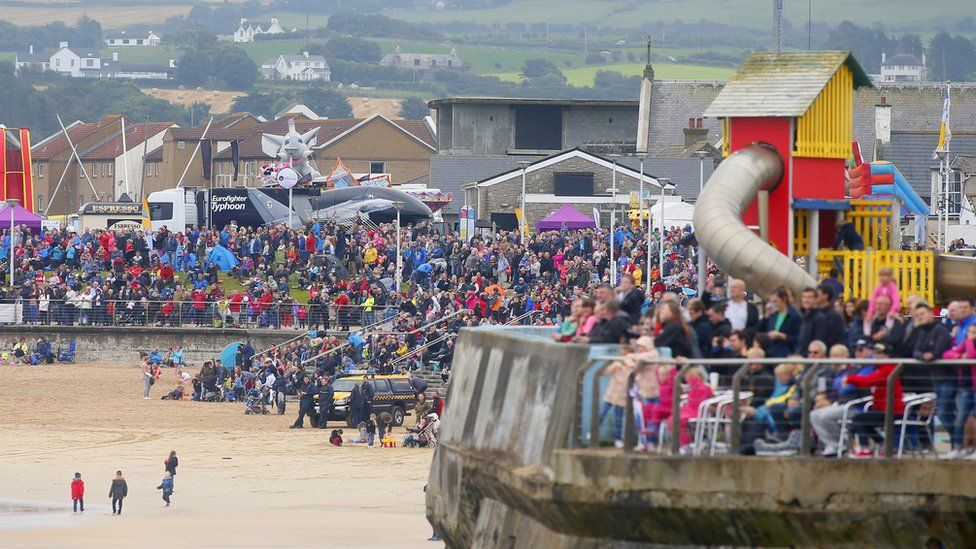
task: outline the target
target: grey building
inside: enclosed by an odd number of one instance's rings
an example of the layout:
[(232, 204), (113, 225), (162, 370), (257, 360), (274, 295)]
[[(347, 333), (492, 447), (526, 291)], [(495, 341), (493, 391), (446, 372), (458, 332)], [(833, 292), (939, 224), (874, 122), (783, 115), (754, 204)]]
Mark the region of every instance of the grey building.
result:
[(632, 152), (636, 142), (638, 101), (595, 100), (516, 99), (482, 97), (478, 98), (454, 98), (431, 101), (427, 105), (436, 112), (439, 154), (491, 156), (518, 155), (546, 155), (563, 150), (597, 144), (612, 144), (625, 152), (628, 148)]

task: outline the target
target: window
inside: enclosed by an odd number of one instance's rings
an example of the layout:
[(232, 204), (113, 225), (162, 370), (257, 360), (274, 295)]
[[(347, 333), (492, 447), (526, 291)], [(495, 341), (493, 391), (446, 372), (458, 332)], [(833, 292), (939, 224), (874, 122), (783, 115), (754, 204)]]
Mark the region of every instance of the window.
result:
[(392, 385), (394, 392), (410, 392), (414, 391), (413, 387), (407, 379), (398, 378), (394, 378), (389, 380)]
[(379, 174), (386, 173), (386, 161), (370, 161), (370, 174)]
[(43, 178), (44, 176), (44, 164), (37, 164), (36, 166), (35, 173), (38, 178)]
[(107, 176), (113, 176), (114, 174), (114, 162), (108, 164), (106, 174), (107, 172)]
[(152, 174), (152, 168), (153, 164), (151, 163), (146, 163), (145, 168), (145, 175), (147, 176), (151, 176)]
[(154, 174), (155, 176), (159, 176), (160, 174), (160, 163), (156, 162), (157, 163), (153, 163), (154, 167)]
[(178, 141), (177, 144), (177, 148), (180, 149), (184, 149), (185, 147), (185, 142), (183, 141)]
[(39, 210), (43, 209), (43, 195), (39, 194), (37, 196), (37, 202), (36, 206), (37, 210)]
[(515, 117), (515, 148), (529, 150), (560, 150), (562, 146), (562, 108), (558, 106), (523, 105), (514, 107)]
[(96, 178), (99, 177), (99, 164), (94, 164), (93, 162), (92, 167), (92, 177)]
[(70, 61), (70, 66), (73, 67), (75, 66), (75, 61), (76, 60), (72, 59)]
[(369, 382), (374, 388), (376, 393), (391, 393), (389, 381), (385, 379), (374, 379)]
[(594, 173), (557, 173), (554, 174), (554, 194), (557, 196), (594, 196)]
[(61, 65), (61, 60), (60, 58), (56, 58), (55, 61), (55, 65), (56, 67), (60, 67)]
[(150, 210), (149, 212), (151, 220), (169, 220), (173, 218), (173, 203), (150, 203)]
[(415, 58), (414, 61), (414, 65), (415, 67), (419, 67), (421, 63), (419, 58)]

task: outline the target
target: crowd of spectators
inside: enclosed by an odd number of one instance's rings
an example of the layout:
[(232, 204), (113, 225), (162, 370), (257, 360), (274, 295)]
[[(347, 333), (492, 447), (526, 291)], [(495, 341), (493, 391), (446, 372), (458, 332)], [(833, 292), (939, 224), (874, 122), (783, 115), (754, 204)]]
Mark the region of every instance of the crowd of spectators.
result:
[[(800, 450), (803, 380), (811, 371), (817, 378), (807, 386), (817, 387), (811, 419), (823, 455), (838, 456), (846, 450), (838, 438), (843, 405), (858, 399), (872, 404), (857, 409), (848, 428), (858, 440), (849, 453), (853, 458), (879, 455), (886, 403), (892, 399), (895, 413), (902, 414), (906, 401), (902, 394), (935, 393), (936, 409), (924, 405), (913, 413), (927, 416), (934, 413), (951, 438), (951, 451), (942, 457), (953, 459), (976, 459), (973, 436), (976, 380), (976, 366), (940, 365), (938, 359), (976, 359), (976, 312), (972, 298), (955, 300), (938, 315), (918, 295), (900, 296), (891, 269), (882, 269), (870, 300), (843, 300), (833, 275), (814, 288), (804, 289), (797, 300), (787, 288), (778, 289), (763, 303), (751, 300), (741, 280), (711, 280), (708, 293), (690, 300), (679, 294), (667, 293), (646, 307), (638, 323), (633, 322), (623, 304), (631, 283), (625, 277), (614, 296), (610, 287), (597, 289), (594, 300), (580, 299), (574, 305), (573, 320), (559, 327), (558, 340), (604, 342), (622, 334), (622, 342), (631, 342), (624, 359), (607, 368), (611, 381), (604, 395), (600, 424), (613, 412), (615, 443), (622, 447), (621, 418), (628, 399), (636, 395), (642, 448), (654, 448), (661, 422), (671, 417), (674, 366), (646, 364), (660, 352), (669, 357), (733, 359), (733, 366), (694, 367), (685, 378), (687, 401), (681, 405), (681, 443), (691, 452), (688, 422), (699, 413), (699, 405), (732, 385), (732, 374), (748, 363), (740, 388), (752, 396), (742, 409), (742, 453), (795, 453)], [(880, 360), (876, 365), (842, 364), (817, 371), (795, 363), (768, 365), (750, 360), (788, 357)], [(922, 363), (906, 366), (889, 397), (885, 389), (894, 365), (884, 359), (916, 359)], [(925, 430), (912, 436), (914, 445), (931, 449), (935, 442)], [(625, 380), (637, 369), (635, 392), (630, 394)]]

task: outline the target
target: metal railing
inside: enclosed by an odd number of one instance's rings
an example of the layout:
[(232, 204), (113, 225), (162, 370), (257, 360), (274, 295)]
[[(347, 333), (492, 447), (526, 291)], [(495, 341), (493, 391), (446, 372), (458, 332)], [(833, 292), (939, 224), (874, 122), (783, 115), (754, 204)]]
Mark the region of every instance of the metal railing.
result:
[(371, 311), (365, 311), (363, 305), (330, 305), (327, 314), (316, 307), (301, 303), (272, 302), (267, 304), (254, 301), (236, 306), (240, 310), (234, 311), (228, 301), (185, 301), (163, 300), (99, 299), (93, 302), (88, 300), (53, 300), (19, 299), (15, 302), (0, 303), (0, 324), (136, 326), (180, 327), (186, 326), (219, 328), (232, 327), (306, 330), (310, 328), (328, 330), (352, 329), (377, 316), (386, 322), (387, 310), (396, 309), (390, 306), (373, 306)]
[[(373, 332), (378, 328), (388, 323), (395, 323), (395, 321), (407, 313), (399, 312), (391, 316), (384, 315), (381, 319), (351, 332), (359, 334), (365, 340)], [(324, 358), (350, 345), (351, 341), (347, 340), (339, 345), (326, 350), (302, 361), (299, 365), (304, 367), (306, 364), (315, 362), (320, 359)]]
[[(885, 459), (901, 457), (907, 425), (912, 423), (906, 410), (902, 418), (895, 413), (896, 402), (892, 396), (897, 382), (902, 379), (906, 367), (918, 366), (926, 369), (936, 366), (951, 367), (955, 369), (974, 367), (973, 360), (942, 360), (927, 362), (911, 359), (894, 358), (884, 359), (812, 359), (792, 357), (788, 358), (738, 359), (713, 359), (657, 358), (639, 363), (628, 375), (627, 384), (628, 394), (622, 420), (623, 452), (633, 452), (636, 445), (636, 435), (634, 401), (629, 392), (634, 389), (637, 376), (651, 367), (672, 366), (676, 368), (668, 423), (670, 442), (667, 452), (671, 455), (680, 455), (681, 413), (683, 386), (687, 373), (697, 367), (722, 366), (736, 366), (729, 389), (728, 416), (720, 419), (727, 427), (728, 454), (737, 455), (742, 449), (741, 438), (744, 419), (742, 415), (743, 398), (742, 381), (750, 365), (775, 366), (781, 364), (798, 364), (806, 367), (796, 383), (801, 385), (800, 424), (801, 441), (796, 455), (803, 457), (809, 456), (813, 449), (810, 415), (814, 408), (814, 400), (817, 394), (814, 385), (828, 367), (845, 366), (895, 365), (885, 380), (886, 397), (883, 424), (879, 426), (883, 441), (881, 448)], [(600, 380), (613, 362), (625, 359), (619, 355), (605, 355), (591, 358), (578, 372), (578, 421), (583, 418), (584, 391), (590, 390), (588, 425), (580, 425), (577, 433), (572, 436), (571, 447), (581, 442), (593, 449), (601, 447), (600, 430), (603, 422), (598, 409), (602, 401)], [(925, 373), (911, 381), (930, 384), (944, 380), (929, 373)], [(920, 403), (919, 396), (904, 390), (903, 404)], [(587, 387), (584, 379), (589, 373), (593, 374), (591, 385)], [(931, 395), (924, 402), (936, 402), (937, 396)], [(902, 432), (896, 436), (896, 426), (902, 425)], [(926, 413), (938, 415), (933, 408)], [(936, 442), (933, 436), (930, 443), (934, 446)], [(894, 452), (897, 438), (898, 452)]]

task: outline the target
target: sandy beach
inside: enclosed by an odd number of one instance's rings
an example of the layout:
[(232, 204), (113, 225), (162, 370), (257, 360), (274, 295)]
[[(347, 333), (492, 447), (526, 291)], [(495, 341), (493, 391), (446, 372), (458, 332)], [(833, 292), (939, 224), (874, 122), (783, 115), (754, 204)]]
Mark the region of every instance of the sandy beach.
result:
[[(152, 547), (161, 546), (238, 547), (279, 546), (334, 547), (439, 547), (425, 540), (431, 532), (424, 515), (424, 488), (433, 451), (426, 449), (371, 449), (361, 446), (329, 447), (324, 430), (288, 430), (298, 410), (291, 402), (286, 415), (244, 416), (242, 404), (160, 401), (159, 397), (175, 387), (175, 372), (167, 371), (153, 389), (153, 400), (142, 399), (140, 373), (135, 364), (89, 364), (0, 367), (0, 545), (11, 547)], [(180, 459), (171, 508), (164, 508), (158, 487), (169, 450), (176, 450)], [(122, 469), (130, 490), (121, 516), (112, 516), (108, 491), (115, 470)], [(85, 515), (71, 513), (69, 482), (77, 470), (86, 482)], [(42, 506), (41, 512), (15, 512), (12, 501)]]

